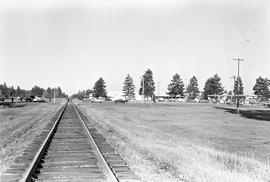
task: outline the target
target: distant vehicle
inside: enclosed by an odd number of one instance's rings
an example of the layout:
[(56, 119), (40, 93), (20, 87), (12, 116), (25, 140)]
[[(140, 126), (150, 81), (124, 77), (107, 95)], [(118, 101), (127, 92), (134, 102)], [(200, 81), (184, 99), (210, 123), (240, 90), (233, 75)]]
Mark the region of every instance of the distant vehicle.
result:
[(166, 100), (164, 98), (160, 98), (159, 97), (158, 102), (164, 102)]
[(101, 98), (94, 98), (90, 101), (93, 103), (100, 103), (105, 102), (105, 99), (100, 97)]
[(128, 100), (121, 99), (117, 99), (113, 101), (116, 103), (126, 103), (127, 101)]
[(25, 98), (25, 102), (33, 102), (34, 96), (29, 96)]
[(4, 102), (5, 101), (5, 97), (4, 96), (0, 96), (0, 101)]
[(23, 101), (23, 97), (18, 97), (15, 99), (22, 102)]
[(33, 102), (45, 102), (45, 100), (44, 99), (37, 96), (35, 96), (33, 100)]
[(88, 101), (92, 99), (89, 98), (83, 98), (82, 101)]
[(106, 96), (105, 101), (111, 101), (113, 100), (109, 97), (107, 97)]
[(266, 101), (268, 102), (264, 102), (263, 105), (269, 107), (270, 107), (270, 101)]

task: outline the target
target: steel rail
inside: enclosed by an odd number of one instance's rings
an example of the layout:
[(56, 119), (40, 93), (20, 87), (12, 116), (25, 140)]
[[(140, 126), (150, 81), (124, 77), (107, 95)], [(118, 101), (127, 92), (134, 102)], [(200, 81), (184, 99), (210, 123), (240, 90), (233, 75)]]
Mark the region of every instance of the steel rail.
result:
[(33, 173), (34, 173), (39, 162), (45, 150), (46, 145), (47, 145), (49, 140), (50, 140), (53, 135), (53, 133), (55, 130), (57, 125), (61, 119), (62, 116), (67, 106), (68, 102), (67, 101), (63, 107), (61, 107), (62, 110), (54, 124), (46, 138), (42, 144), (42, 145), (39, 149), (39, 150), (35, 156), (33, 160), (27, 170), (24, 174), (22, 179), (19, 181), (24, 182), (29, 182), (33, 180), (31, 180)]
[(94, 148), (96, 152), (97, 156), (99, 160), (105, 168), (104, 171), (105, 169), (105, 174), (110, 178), (109, 181), (114, 182), (119, 182), (119, 181), (108, 164), (100, 150), (97, 145), (91, 134), (88, 129), (85, 123), (82, 119), (76, 108), (72, 102), (72, 105), (77, 115), (84, 127), (83, 127), (86, 132), (89, 139), (91, 140), (91, 144)]

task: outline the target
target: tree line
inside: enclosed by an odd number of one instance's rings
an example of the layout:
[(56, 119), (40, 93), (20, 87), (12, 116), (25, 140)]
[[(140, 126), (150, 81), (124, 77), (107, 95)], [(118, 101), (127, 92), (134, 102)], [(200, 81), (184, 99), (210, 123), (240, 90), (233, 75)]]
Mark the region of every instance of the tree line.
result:
[[(173, 75), (173, 76), (167, 88), (168, 92), (166, 94), (174, 98), (179, 97), (187, 97), (188, 100), (201, 99), (208, 99), (208, 95), (220, 95), (226, 93), (229, 95), (244, 95), (244, 89), (241, 77), (234, 77), (234, 87), (232, 91), (227, 92), (222, 85), (220, 75), (216, 74), (206, 80), (203, 90), (204, 91), (200, 91), (198, 87), (198, 80), (196, 76), (192, 76), (186, 88), (183, 81), (178, 73)], [(154, 99), (155, 95), (154, 93), (156, 88), (155, 83), (153, 77), (153, 72), (148, 68), (142, 76), (139, 91), (139, 95), (142, 95), (146, 98)], [(80, 91), (73, 96), (77, 96), (79, 98), (88, 97), (91, 93), (95, 98), (102, 97), (107, 97), (106, 85), (103, 78), (99, 78), (95, 83), (93, 88), (85, 91)], [(256, 82), (253, 88), (254, 94), (258, 96), (262, 100), (267, 101), (270, 97), (270, 93), (269, 88), (270, 84), (270, 80), (266, 78), (259, 76), (256, 80)], [(133, 79), (129, 73), (125, 78), (123, 83), (122, 92), (125, 99), (130, 100), (135, 98), (135, 87)]]
[(20, 86), (17, 86), (16, 90), (13, 86), (7, 86), (7, 84), (5, 82), (4, 84), (0, 84), (0, 97), (4, 97), (6, 99), (17, 97), (25, 98), (31, 96), (38, 96), (48, 98), (50, 99), (54, 97), (59, 98), (68, 97), (68, 95), (63, 92), (61, 88), (62, 87), (58, 87), (54, 88), (49, 87), (46, 89), (43, 88), (36, 85), (29, 90), (25, 89), (21, 89)]

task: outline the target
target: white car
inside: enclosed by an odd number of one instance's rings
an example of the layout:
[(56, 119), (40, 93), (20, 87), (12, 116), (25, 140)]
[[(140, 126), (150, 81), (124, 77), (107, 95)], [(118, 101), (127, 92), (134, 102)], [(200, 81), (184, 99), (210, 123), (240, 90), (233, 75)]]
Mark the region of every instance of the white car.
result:
[(164, 102), (166, 100), (164, 98), (160, 98), (159, 97), (158, 102)]
[(105, 99), (103, 98), (94, 98), (90, 101), (93, 103), (101, 103), (105, 101)]
[(42, 98), (35, 96), (35, 99), (34, 97), (33, 102), (44, 102), (46, 101)]

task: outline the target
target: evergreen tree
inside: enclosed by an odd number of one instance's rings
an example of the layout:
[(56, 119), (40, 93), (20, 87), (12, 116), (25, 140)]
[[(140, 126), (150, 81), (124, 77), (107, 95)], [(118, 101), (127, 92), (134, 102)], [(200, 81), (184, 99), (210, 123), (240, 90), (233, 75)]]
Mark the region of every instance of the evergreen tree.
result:
[(49, 86), (46, 91), (45, 97), (49, 98), (50, 102), (51, 100), (53, 93), (52, 95), (52, 90)]
[[(143, 76), (143, 79), (141, 81), (141, 86), (139, 90), (139, 95), (142, 95), (144, 90), (144, 96), (144, 97), (148, 98), (150, 97), (151, 99), (154, 95), (155, 88), (155, 84), (153, 80), (153, 74), (151, 70), (149, 69), (148, 69)], [(144, 85), (144, 89), (143, 88)]]
[(253, 88), (254, 92), (254, 94), (259, 96), (261, 98), (266, 101), (267, 100), (270, 98), (270, 93), (269, 88), (268, 88), (270, 84), (270, 80), (266, 79), (268, 78), (262, 78), (260, 75), (260, 77), (256, 79), (256, 83)]
[(42, 96), (43, 95), (44, 89), (40, 87), (35, 85), (31, 90), (31, 95), (36, 96)]
[(61, 88), (59, 87), (58, 86), (55, 90), (55, 96), (56, 98), (60, 98), (63, 97)]
[(1, 94), (6, 98), (9, 98), (9, 90), (7, 86), (6, 81), (2, 86), (1, 90)]
[(133, 82), (133, 78), (130, 75), (129, 73), (125, 79), (124, 84), (122, 90), (123, 96), (127, 99), (129, 100), (134, 99), (135, 95), (135, 87)]
[(93, 90), (88, 89), (87, 90), (79, 91), (78, 92), (78, 93), (72, 95), (71, 97), (74, 98), (75, 97), (79, 99), (80, 100), (81, 100), (89, 96), (90, 95), (86, 95), (91, 91)]
[(27, 90), (21, 89), (21, 97), (26, 97), (27, 95)]
[(224, 89), (222, 86), (221, 81), (220, 83), (221, 79), (216, 73), (213, 77), (208, 78), (206, 82), (204, 87), (204, 91), (203, 96), (204, 94), (204, 99), (208, 99), (208, 95), (216, 95), (214, 94), (218, 95), (223, 93)]
[(13, 86), (11, 86), (9, 90), (10, 90), (9, 94), (10, 92), (10, 97), (15, 97), (15, 92), (16, 92)]
[(190, 81), (186, 91), (188, 94), (188, 99), (193, 100), (197, 97), (199, 96), (199, 91), (197, 78), (194, 76), (190, 79)]
[(6, 84), (5, 81), (3, 85), (1, 85), (1, 93), (3, 97), (8, 98), (9, 98), (10, 92), (9, 94), (9, 89)]
[(243, 88), (244, 90), (243, 84), (240, 76), (239, 78), (239, 92), (238, 89), (238, 79), (235, 80), (233, 92), (235, 95), (239, 95), (237, 94), (242, 95), (243, 95)]
[(18, 97), (21, 97), (22, 95), (21, 90), (19, 86), (17, 86), (16, 93), (15, 95)]
[(84, 99), (86, 94), (84, 90), (83, 91), (79, 91), (76, 96), (79, 100), (80, 100)]
[(64, 98), (68, 98), (68, 95), (64, 92), (63, 91), (62, 97)]
[(168, 84), (168, 90), (169, 92), (167, 94), (175, 98), (176, 98), (177, 95), (183, 96), (184, 94), (184, 85), (182, 79), (181, 79), (179, 74), (176, 73), (173, 77), (173, 79), (172, 79), (170, 84)]
[(99, 78), (101, 79), (97, 80), (93, 88), (94, 94), (93, 92), (93, 96), (97, 98), (100, 97), (107, 97), (106, 87), (105, 82), (103, 79), (104, 78)]
[(60, 87), (55, 88), (57, 89), (51, 89), (49, 86), (47, 90), (44, 90), (44, 89), (40, 87), (35, 85), (31, 90), (29, 90), (21, 89), (20, 86), (17, 86), (17, 90), (16, 88), (15, 90), (13, 86), (9, 87), (8, 88), (5, 82), (4, 84), (0, 84), (0, 97), (8, 98), (17, 97), (28, 97), (32, 95), (33, 96), (44, 96), (48, 98), (49, 96), (49, 98), (53, 97), (54, 90), (56, 90), (57, 94), (56, 97), (66, 97), (67, 95), (63, 92), (62, 91)]

